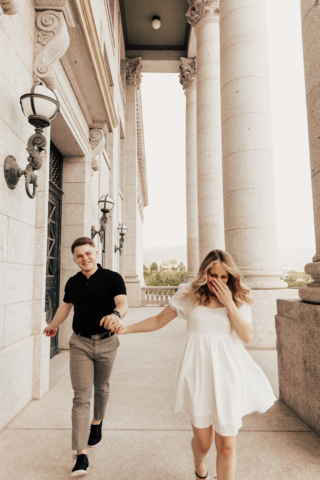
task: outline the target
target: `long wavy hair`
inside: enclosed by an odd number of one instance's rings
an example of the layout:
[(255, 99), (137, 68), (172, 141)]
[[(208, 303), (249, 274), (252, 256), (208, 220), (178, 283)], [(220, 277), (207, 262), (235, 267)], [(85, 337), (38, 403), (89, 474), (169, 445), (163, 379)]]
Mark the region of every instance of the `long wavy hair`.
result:
[(217, 249), (210, 252), (201, 263), (198, 274), (195, 280), (192, 282), (190, 291), (186, 293), (186, 297), (191, 299), (194, 306), (200, 305), (205, 306), (210, 303), (212, 295), (207, 285), (207, 280), (208, 272), (214, 264), (221, 262), (229, 274), (227, 284), (232, 294), (233, 300), (238, 308), (244, 303), (252, 304), (254, 301), (250, 295), (250, 289), (243, 284), (241, 280), (241, 275), (239, 270), (230, 254), (222, 250)]

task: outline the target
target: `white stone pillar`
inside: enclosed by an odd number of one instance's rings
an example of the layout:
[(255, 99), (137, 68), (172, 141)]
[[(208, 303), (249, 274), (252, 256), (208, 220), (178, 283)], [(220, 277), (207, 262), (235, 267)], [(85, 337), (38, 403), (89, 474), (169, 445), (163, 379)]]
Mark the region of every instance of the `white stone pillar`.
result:
[(308, 263), (305, 267), (305, 272), (311, 275), (314, 281), (306, 286), (299, 289), (299, 295), (302, 300), (309, 302), (320, 304), (320, 133), (320, 114), (319, 110), (320, 96), (320, 71), (319, 67), (320, 55), (320, 39), (318, 33), (320, 25), (320, 5), (316, 2), (309, 0), (301, 0), (302, 16), (302, 28), (305, 71), (306, 94), (310, 152), (311, 172), (313, 199), (314, 221), (315, 230), (316, 252), (313, 258), (313, 263)]
[(186, 16), (189, 23), (194, 27), (197, 38), (197, 161), (198, 195), (199, 250), (200, 263), (208, 252), (214, 249), (224, 249), (223, 189), (222, 180), (221, 137), (220, 77), (219, 21), (219, 4), (210, 0), (188, 0), (189, 6)]
[(272, 138), (268, 57), (265, 0), (224, 0), (220, 5), (221, 81), (223, 175), (226, 250), (231, 254), (239, 267), (248, 286), (255, 289), (269, 289), (286, 288), (287, 284), (281, 280), (277, 260), (276, 225), (274, 183)]
[(196, 277), (199, 266), (199, 241), (198, 218), (198, 203), (197, 180), (197, 131), (196, 90), (196, 59), (185, 58), (181, 57), (180, 73), (180, 81), (186, 94), (186, 202), (187, 224), (187, 274), (184, 281), (191, 281)]
[(138, 208), (138, 176), (137, 169), (138, 165), (137, 152), (137, 118), (136, 114), (137, 98), (137, 89), (140, 85), (141, 79), (140, 71), (142, 67), (141, 62), (141, 56), (127, 60), (126, 110), (126, 159), (125, 164), (126, 168), (125, 175), (125, 213), (126, 225), (128, 229), (125, 239), (125, 280), (129, 307), (141, 307), (141, 280), (139, 276), (139, 265), (137, 265), (138, 233), (137, 229), (138, 225), (138, 217), (139, 213)]

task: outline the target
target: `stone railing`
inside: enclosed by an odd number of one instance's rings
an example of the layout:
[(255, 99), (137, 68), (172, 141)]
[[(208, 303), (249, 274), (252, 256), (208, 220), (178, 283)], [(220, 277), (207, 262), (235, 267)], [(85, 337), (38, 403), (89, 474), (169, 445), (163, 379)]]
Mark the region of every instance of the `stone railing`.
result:
[(165, 287), (159, 286), (143, 286), (141, 289), (141, 307), (148, 306), (167, 306), (170, 299), (178, 289), (178, 286), (169, 286)]

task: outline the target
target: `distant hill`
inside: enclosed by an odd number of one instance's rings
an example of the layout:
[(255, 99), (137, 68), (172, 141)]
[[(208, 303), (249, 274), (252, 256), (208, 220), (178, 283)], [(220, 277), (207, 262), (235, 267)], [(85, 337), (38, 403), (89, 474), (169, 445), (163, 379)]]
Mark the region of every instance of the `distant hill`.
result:
[[(280, 264), (280, 268), (287, 270), (291, 270), (304, 271), (305, 264), (312, 262), (312, 258), (315, 254), (315, 248), (278, 248), (278, 256)], [(144, 248), (143, 258), (144, 264), (149, 265), (154, 261), (159, 265), (164, 261), (175, 259), (179, 263), (182, 261), (186, 266), (187, 262), (187, 250), (186, 245), (177, 245), (179, 246), (165, 247), (152, 247)]]

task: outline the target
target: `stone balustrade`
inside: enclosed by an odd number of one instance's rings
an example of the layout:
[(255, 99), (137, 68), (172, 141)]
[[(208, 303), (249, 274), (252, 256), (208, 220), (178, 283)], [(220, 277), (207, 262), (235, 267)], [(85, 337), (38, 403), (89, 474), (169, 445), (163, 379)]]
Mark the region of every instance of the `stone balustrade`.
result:
[(141, 307), (148, 306), (166, 306), (169, 304), (169, 300), (174, 294), (178, 290), (178, 286), (142, 286), (141, 289)]

